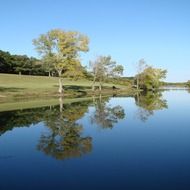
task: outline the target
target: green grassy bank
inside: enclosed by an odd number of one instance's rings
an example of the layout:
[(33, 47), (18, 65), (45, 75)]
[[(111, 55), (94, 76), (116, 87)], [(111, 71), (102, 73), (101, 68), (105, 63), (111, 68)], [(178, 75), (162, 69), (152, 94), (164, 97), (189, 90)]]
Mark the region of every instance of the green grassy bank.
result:
[[(23, 99), (28, 100), (26, 99), (45, 98), (51, 98), (58, 97), (59, 93), (57, 92), (58, 88), (58, 79), (57, 77), (35, 76), (21, 75), (9, 74), (0, 74), (0, 102), (3, 102), (8, 100), (17, 99)], [(86, 79), (80, 80), (76, 80), (78, 81), (67, 79), (63, 79), (64, 89), (65, 91), (64, 96), (67, 97), (76, 97), (83, 96), (92, 95), (91, 87), (92, 81), (84, 80)], [(124, 92), (128, 93), (132, 93), (132, 89), (126, 86), (122, 85), (117, 85), (109, 83), (105, 83), (103, 89), (102, 94), (110, 94)], [(116, 86), (117, 90), (113, 92), (112, 85)], [(100, 93), (98, 92), (100, 91), (96, 90), (96, 94)]]

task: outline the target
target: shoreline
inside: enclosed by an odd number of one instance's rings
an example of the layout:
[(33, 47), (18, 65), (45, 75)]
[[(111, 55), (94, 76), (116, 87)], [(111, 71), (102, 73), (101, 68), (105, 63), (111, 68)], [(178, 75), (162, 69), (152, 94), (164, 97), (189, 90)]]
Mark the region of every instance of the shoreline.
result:
[(56, 95), (52, 96), (34, 96), (26, 97), (28, 96), (22, 97), (13, 97), (1, 98), (0, 96), (0, 112), (7, 111), (12, 111), (22, 109), (26, 109), (42, 107), (48, 106), (59, 105), (60, 103), (60, 97), (63, 102), (63, 104), (66, 104), (76, 102), (93, 100), (93, 98), (97, 98), (101, 95), (103, 97), (117, 97), (121, 96), (134, 97), (134, 96), (137, 91), (132, 90), (130, 91), (123, 91), (121, 90), (113, 93), (113, 91), (107, 91), (103, 90), (101, 94), (99, 91), (98, 91), (94, 93), (88, 93), (84, 95), (73, 95), (65, 93), (65, 95), (61, 97), (61, 96)]

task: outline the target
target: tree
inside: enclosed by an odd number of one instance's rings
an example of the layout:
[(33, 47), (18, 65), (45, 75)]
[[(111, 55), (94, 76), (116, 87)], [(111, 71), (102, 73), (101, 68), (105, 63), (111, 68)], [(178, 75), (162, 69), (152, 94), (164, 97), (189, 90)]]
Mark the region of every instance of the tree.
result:
[(55, 69), (53, 64), (52, 63), (53, 60), (51, 60), (51, 57), (47, 57), (49, 56), (45, 57), (44, 57), (43, 61), (42, 59), (43, 66), (42, 66), (44, 71), (47, 72), (49, 77), (52, 76)]
[(95, 88), (95, 82), (98, 81), (99, 83), (99, 88), (100, 92), (102, 90), (102, 86), (104, 81), (109, 78), (117, 77), (123, 74), (123, 66), (121, 65), (117, 65), (115, 61), (112, 60), (111, 56), (98, 56), (95, 61), (90, 61), (90, 66), (92, 71), (93, 77), (92, 89), (94, 92)]
[(160, 69), (151, 67), (153, 66), (148, 66), (145, 62), (144, 60), (140, 60), (139, 63), (139, 71), (135, 78), (135, 82), (137, 87), (137, 89), (150, 90), (155, 90), (159, 88), (161, 84), (161, 79), (164, 79), (166, 76), (167, 71)]
[(113, 69), (111, 73), (112, 75), (112, 77), (117, 78), (121, 76), (122, 74), (123, 76), (123, 73), (124, 69), (122, 65), (116, 65)]
[(78, 32), (70, 31), (66, 31), (58, 29), (55, 29), (50, 31), (45, 34), (40, 35), (39, 38), (33, 40), (33, 44), (35, 45), (36, 49), (46, 63), (48, 62), (49, 66), (49, 68), (51, 68), (49, 63), (51, 63), (56, 71), (59, 77), (59, 93), (61, 94), (63, 93), (63, 89), (62, 78), (63, 73), (67, 73), (67, 76), (69, 73), (73, 73), (73, 70), (78, 69), (77, 71), (80, 72), (80, 66), (79, 53), (82, 52), (86, 52), (89, 50), (88, 47), (89, 40), (88, 40), (87, 36), (84, 35)]
[(0, 50), (0, 72), (5, 73), (22, 74), (39, 75), (44, 75), (45, 73), (41, 63), (40, 60), (37, 59), (33, 57), (29, 57), (25, 55), (13, 55), (8, 52), (5, 52)]
[(64, 72), (63, 76), (74, 80), (79, 80), (77, 79), (85, 77), (84, 72), (84, 67), (82, 67), (79, 60), (75, 60), (75, 62), (73, 63), (69, 63), (74, 65), (71, 66), (71, 67)]
[(190, 89), (190, 80), (188, 80), (186, 84), (188, 88), (189, 87)]
[(137, 69), (136, 82), (137, 89), (139, 89), (139, 85), (140, 75), (147, 66), (147, 65), (144, 59), (140, 59), (137, 65)]
[(3, 73), (9, 73), (11, 70), (11, 56), (9, 52), (5, 52), (1, 50), (0, 51), (0, 72)]

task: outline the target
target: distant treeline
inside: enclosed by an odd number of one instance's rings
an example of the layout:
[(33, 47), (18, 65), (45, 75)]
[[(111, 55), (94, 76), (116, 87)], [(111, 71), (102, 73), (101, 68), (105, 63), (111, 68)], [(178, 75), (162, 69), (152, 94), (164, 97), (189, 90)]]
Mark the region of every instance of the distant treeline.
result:
[(178, 87), (187, 87), (188, 86), (188, 82), (163, 82), (162, 85), (165, 86)]
[[(45, 64), (43, 64), (42, 60), (40, 60), (34, 57), (29, 57), (26, 55), (15, 55), (11, 54), (8, 52), (0, 50), (0, 73), (15, 74), (33, 75), (48, 76), (49, 74), (49, 72), (48, 72)], [(127, 85), (132, 84), (132, 82), (134, 79), (134, 77), (121, 77), (119, 80), (115, 79), (107, 79), (107, 82), (114, 82), (112, 83)], [(92, 80), (93, 77), (91, 73), (87, 71), (88, 70), (84, 67), (82, 67), (83, 71), (83, 77), (89, 80)], [(51, 72), (51, 76), (57, 76), (57, 74), (56, 72), (52, 70)]]
[[(8, 52), (0, 50), (0, 73), (16, 74), (33, 75), (38, 75), (45, 76), (49, 75), (49, 73), (46, 68), (42, 61), (34, 57), (29, 57), (26, 55), (15, 55), (11, 54)], [(83, 68), (83, 72), (86, 77), (90, 77), (85, 68)], [(52, 76), (56, 76), (58, 74), (52, 70), (51, 74)]]
[(29, 57), (25, 55), (12, 55), (8, 52), (7, 52), (0, 50), (0, 72), (2, 73), (19, 74), (39, 75), (46, 75), (45, 70), (44, 72), (43, 67), (39, 60), (33, 57)]

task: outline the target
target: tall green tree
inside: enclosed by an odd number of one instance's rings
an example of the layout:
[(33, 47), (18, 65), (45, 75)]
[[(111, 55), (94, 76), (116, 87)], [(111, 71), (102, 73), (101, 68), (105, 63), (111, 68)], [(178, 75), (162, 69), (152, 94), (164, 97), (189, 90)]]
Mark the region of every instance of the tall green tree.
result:
[(189, 87), (190, 89), (190, 80), (188, 80), (186, 84), (188, 88)]
[(137, 64), (137, 74), (135, 80), (136, 78), (136, 84), (138, 90), (139, 88), (140, 79), (140, 75), (145, 69), (146, 67), (147, 69), (147, 65), (144, 59), (140, 59)]
[(0, 50), (0, 72), (3, 73), (20, 74), (40, 75), (45, 75), (44, 69), (42, 67), (41, 61), (33, 57), (29, 57), (25, 55), (13, 55), (8, 52), (7, 52)]
[(147, 63), (143, 60), (140, 60), (139, 63), (139, 68), (140, 68), (138, 73), (137, 74), (135, 78), (135, 82), (137, 87), (137, 89), (150, 90), (155, 90), (159, 88), (162, 82), (160, 81), (165, 78), (166, 78), (167, 70), (159, 69), (160, 68), (155, 68), (146, 64)]
[(117, 65), (117, 63), (116, 62), (112, 60), (111, 56), (98, 56), (95, 61), (90, 61), (90, 66), (92, 71), (93, 77), (92, 89), (94, 92), (95, 88), (95, 84), (97, 80), (99, 83), (99, 88), (100, 92), (102, 90), (102, 86), (105, 80), (111, 77), (111, 78), (122, 75), (123, 73), (123, 66), (121, 65)]
[(51, 30), (45, 34), (40, 35), (38, 38), (33, 40), (33, 44), (35, 45), (36, 49), (38, 52), (42, 57), (42, 59), (49, 63), (49, 67), (50, 69), (50, 65), (53, 65), (59, 77), (59, 93), (62, 94), (63, 92), (63, 88), (62, 79), (63, 73), (67, 74), (68, 76), (71, 72), (73, 76), (73, 70), (77, 70), (77, 72), (80, 72), (80, 60), (79, 53), (82, 52), (86, 52), (90, 49), (88, 47), (89, 41), (88, 37), (78, 32), (70, 31), (66, 31), (58, 29), (53, 29), (55, 30)]
[(3, 73), (11, 73), (13, 72), (12, 65), (12, 57), (9, 52), (5, 52), (1, 50), (0, 51), (0, 72)]

